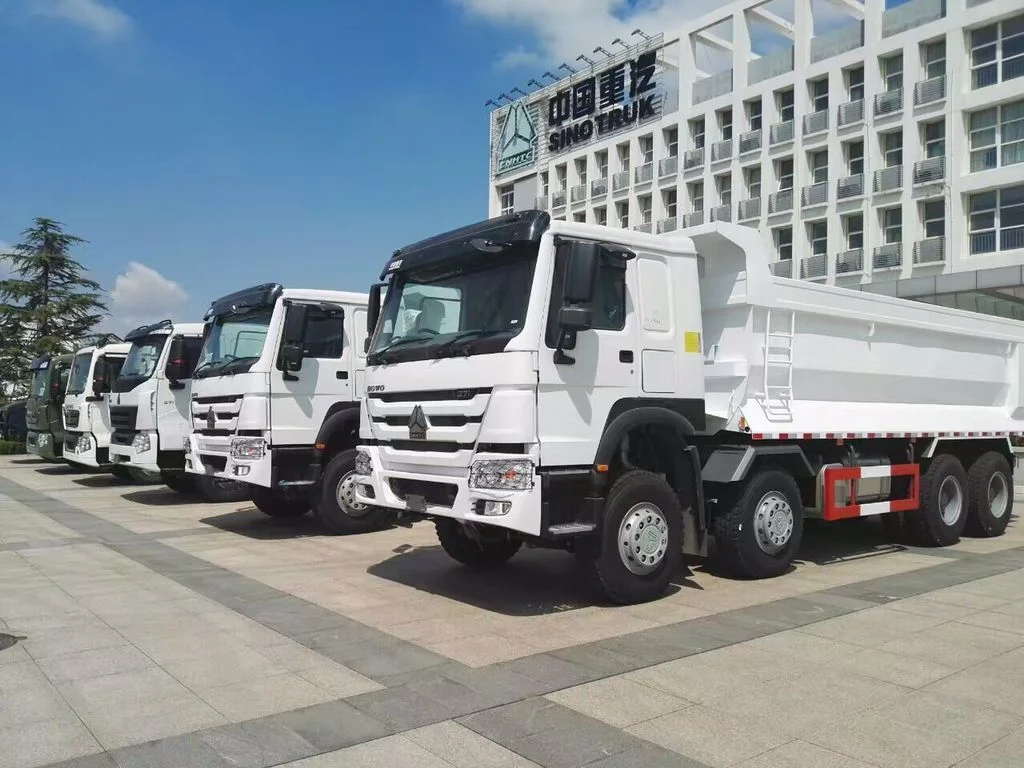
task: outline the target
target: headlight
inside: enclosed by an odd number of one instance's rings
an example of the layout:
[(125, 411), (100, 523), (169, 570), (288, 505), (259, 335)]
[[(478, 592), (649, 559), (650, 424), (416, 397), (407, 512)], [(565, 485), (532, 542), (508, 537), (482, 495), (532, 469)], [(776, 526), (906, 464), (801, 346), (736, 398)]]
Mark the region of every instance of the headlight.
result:
[(531, 461), (524, 459), (512, 460), (481, 460), (473, 462), (470, 471), (469, 488), (519, 491), (531, 489), (533, 485), (534, 468)]
[(190, 453), (191, 449), (191, 444), (190, 437), (187, 436), (183, 438), (183, 449), (186, 454)]
[(151, 444), (149, 435), (145, 433), (137, 433), (133, 439), (132, 446), (135, 452), (138, 453), (148, 452), (151, 448)]
[(36, 446), (44, 446), (49, 444), (51, 439), (50, 433), (37, 433)]
[(263, 438), (233, 438), (230, 447), (230, 454), (232, 458), (239, 459), (255, 460), (263, 457), (265, 449), (265, 442)]
[(372, 463), (369, 454), (363, 451), (357, 451), (354, 462), (354, 468), (355, 474), (363, 476), (368, 476), (372, 474)]
[(88, 452), (91, 448), (91, 440), (89, 435), (85, 434), (79, 436), (76, 446), (76, 453), (83, 453)]

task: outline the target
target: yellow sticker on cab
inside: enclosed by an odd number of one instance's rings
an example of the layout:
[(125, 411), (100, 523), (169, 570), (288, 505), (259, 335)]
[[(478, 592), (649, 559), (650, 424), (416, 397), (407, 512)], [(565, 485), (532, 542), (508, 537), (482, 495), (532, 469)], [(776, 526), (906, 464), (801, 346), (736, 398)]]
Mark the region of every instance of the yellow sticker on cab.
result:
[(692, 331), (686, 331), (684, 335), (684, 351), (687, 353), (700, 353), (701, 349), (701, 336), (700, 332)]

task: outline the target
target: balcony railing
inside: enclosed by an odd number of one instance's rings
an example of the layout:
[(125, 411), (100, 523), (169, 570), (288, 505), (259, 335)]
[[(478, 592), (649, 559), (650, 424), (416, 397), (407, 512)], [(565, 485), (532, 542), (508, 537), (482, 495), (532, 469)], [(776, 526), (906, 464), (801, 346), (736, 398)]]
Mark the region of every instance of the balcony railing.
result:
[(677, 219), (675, 216), (660, 220), (657, 224), (657, 233), (662, 234), (672, 232), (677, 229)]
[(770, 126), (770, 145), (776, 145), (792, 141), (794, 137), (794, 121), (791, 120), (779, 123)]
[(941, 75), (915, 84), (914, 98), (914, 102), (916, 106), (924, 105), (940, 101), (946, 98), (946, 79), (944, 75)]
[(599, 197), (607, 194), (608, 188), (608, 177), (602, 177), (591, 182), (591, 197)]
[(864, 120), (864, 99), (853, 101), (840, 105), (838, 112), (838, 123), (840, 127), (855, 124)]
[(633, 229), (638, 232), (651, 233), (652, 231), (652, 222), (644, 222), (634, 226)]
[(872, 263), (873, 271), (878, 271), (901, 268), (902, 264), (902, 243), (891, 243), (885, 245), (879, 246), (874, 249)]
[(970, 235), (970, 254), (989, 253), (997, 251), (1015, 250), (1024, 248), (1024, 225), (1002, 229), (998, 234), (994, 231), (974, 233)]
[(712, 222), (717, 221), (732, 222), (731, 205), (721, 205), (710, 210), (710, 219)]
[(848, 250), (836, 256), (836, 275), (862, 273), (864, 268), (863, 253), (862, 248)]
[(769, 195), (768, 214), (774, 214), (792, 210), (794, 201), (793, 189), (785, 189)]
[(549, 200), (548, 196), (544, 195), (545, 196), (539, 196), (535, 198), (535, 208), (539, 210), (547, 210), (549, 206)]
[(873, 191), (876, 193), (883, 193), (898, 190), (902, 187), (903, 175), (903, 165), (892, 166), (876, 171), (874, 175)]
[(626, 189), (629, 187), (629, 182), (630, 176), (628, 170), (615, 173), (612, 178), (612, 185), (613, 191), (618, 191)]
[(711, 158), (712, 162), (718, 162), (730, 159), (732, 155), (732, 139), (717, 142), (711, 146)]
[(828, 130), (829, 124), (829, 112), (827, 108), (826, 109), (804, 116), (803, 123), (803, 132), (805, 136), (808, 135), (820, 133)]
[(794, 47), (790, 47), (761, 57), (749, 62), (748, 67), (748, 84), (753, 84), (794, 71)]
[(882, 17), (882, 38), (890, 37), (905, 31), (916, 28), (944, 17), (946, 10), (944, 0), (910, 0), (902, 4), (884, 11)]
[(816, 184), (805, 186), (802, 190), (802, 206), (809, 207), (826, 204), (827, 202), (828, 182), (821, 182)]
[(635, 170), (635, 183), (640, 184), (652, 181), (653, 175), (653, 162), (642, 165)]
[(570, 198), (573, 203), (585, 201), (587, 197), (587, 184), (582, 184), (576, 185), (571, 188)]
[(837, 180), (837, 199), (840, 200), (860, 197), (864, 195), (864, 174), (858, 174)]
[(566, 206), (566, 190), (555, 191), (552, 195), (552, 208), (558, 208)]
[(778, 277), (791, 278), (793, 277), (793, 263), (791, 259), (786, 259), (770, 263), (770, 269), (773, 275)]
[(687, 151), (684, 155), (684, 170), (689, 170), (703, 166), (705, 161), (705, 148), (700, 148)]
[(914, 166), (913, 177), (915, 185), (925, 184), (944, 181), (945, 177), (945, 156), (938, 156), (931, 158), (916, 162)]
[(742, 221), (751, 219), (755, 219), (760, 216), (761, 208), (761, 198), (757, 197), (746, 200), (740, 201), (738, 205), (738, 220)]
[(802, 279), (821, 279), (826, 277), (827, 273), (827, 265), (826, 254), (817, 254), (804, 258), (801, 262), (800, 274)]
[(733, 88), (733, 69), (728, 69), (697, 81), (693, 84), (692, 99), (694, 105), (731, 92)]
[(913, 253), (913, 264), (917, 265), (936, 264), (943, 263), (945, 259), (945, 237), (938, 236), (918, 241), (914, 244)]
[(759, 150), (762, 146), (762, 130), (754, 130), (741, 135), (739, 139), (739, 152), (743, 154)]
[(659, 161), (659, 177), (663, 178), (677, 174), (678, 166), (678, 156), (670, 156)]
[(697, 212), (686, 213), (682, 218), (682, 224), (683, 228), (688, 228), (702, 225), (704, 220), (703, 211), (695, 211)]
[(813, 37), (810, 42), (810, 58), (812, 64), (861, 47), (864, 43), (864, 21), (858, 21), (826, 34)]
[(903, 108), (903, 89), (901, 88), (875, 95), (874, 104), (874, 115), (881, 116), (899, 113)]

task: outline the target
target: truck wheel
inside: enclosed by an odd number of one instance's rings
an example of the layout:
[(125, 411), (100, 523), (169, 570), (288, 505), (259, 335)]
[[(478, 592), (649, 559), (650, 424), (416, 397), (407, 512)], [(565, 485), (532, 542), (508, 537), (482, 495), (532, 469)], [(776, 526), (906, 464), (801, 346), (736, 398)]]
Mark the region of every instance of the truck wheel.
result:
[(251, 500), (258, 509), (270, 517), (281, 518), (297, 518), (307, 513), (310, 509), (310, 502), (308, 497), (304, 495), (289, 493), (276, 489), (266, 488), (262, 486), (251, 485)]
[(501, 529), (488, 526), (477, 528), (478, 537), (474, 538), (468, 534), (465, 526), (457, 521), (450, 519), (437, 519), (435, 525), (438, 539), (442, 547), (451, 558), (465, 565), (477, 568), (487, 568), (501, 565), (511, 558), (521, 548), (522, 540)]
[(236, 502), (249, 500), (250, 492), (245, 484), (220, 478), (203, 475), (194, 475), (197, 488), (200, 496), (207, 502), (216, 503)]
[(356, 449), (350, 449), (337, 454), (329, 460), (323, 474), (317, 494), (318, 498), (314, 505), (314, 514), (328, 533), (338, 535), (362, 533), (389, 527), (397, 516), (389, 509), (361, 504), (356, 501), (354, 494), (355, 461)]
[(170, 489), (182, 495), (190, 495), (194, 494), (198, 491), (194, 478), (195, 476), (181, 471), (180, 473), (168, 474), (163, 475), (163, 483)]
[(793, 478), (786, 472), (772, 469), (759, 472), (748, 480), (738, 498), (728, 507), (726, 513), (713, 519), (717, 559), (728, 570), (738, 575), (757, 579), (775, 577), (787, 572), (800, 548), (803, 529), (803, 508), (799, 490)]
[(905, 515), (905, 525), (913, 541), (920, 546), (946, 546), (954, 544), (958, 541), (966, 523), (968, 507), (968, 479), (960, 460), (949, 454), (939, 454), (933, 458), (921, 480), (919, 511)]
[(967, 473), (968, 501), (968, 512), (964, 532), (970, 536), (983, 537), (993, 537), (1002, 535), (1010, 519), (1014, 498), (1014, 488), (1010, 464), (1002, 454), (992, 451), (984, 454), (973, 463)]
[(621, 475), (614, 483), (606, 499), (603, 524), (595, 539), (579, 549), (583, 571), (595, 589), (611, 602), (619, 604), (636, 604), (656, 599), (665, 593), (682, 560), (682, 512), (679, 499), (672, 487), (660, 476), (643, 470), (634, 470)]

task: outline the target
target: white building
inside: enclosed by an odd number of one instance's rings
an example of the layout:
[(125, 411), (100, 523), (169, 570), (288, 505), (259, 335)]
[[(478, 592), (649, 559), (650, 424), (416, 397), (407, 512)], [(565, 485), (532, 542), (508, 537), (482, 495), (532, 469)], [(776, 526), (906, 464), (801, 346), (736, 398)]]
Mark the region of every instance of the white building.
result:
[[(791, 22), (771, 10), (771, 4), (737, 0), (680, 30), (644, 40), (634, 47), (606, 43), (574, 64), (581, 69), (492, 112), (490, 214), (540, 207), (555, 217), (664, 232), (710, 220), (728, 220), (758, 228), (777, 248), (776, 274), (1024, 318), (1024, 2), (1020, 0), (911, 0), (887, 9), (881, 0), (794, 1)], [(787, 38), (782, 45), (757, 55), (764, 31)]]

